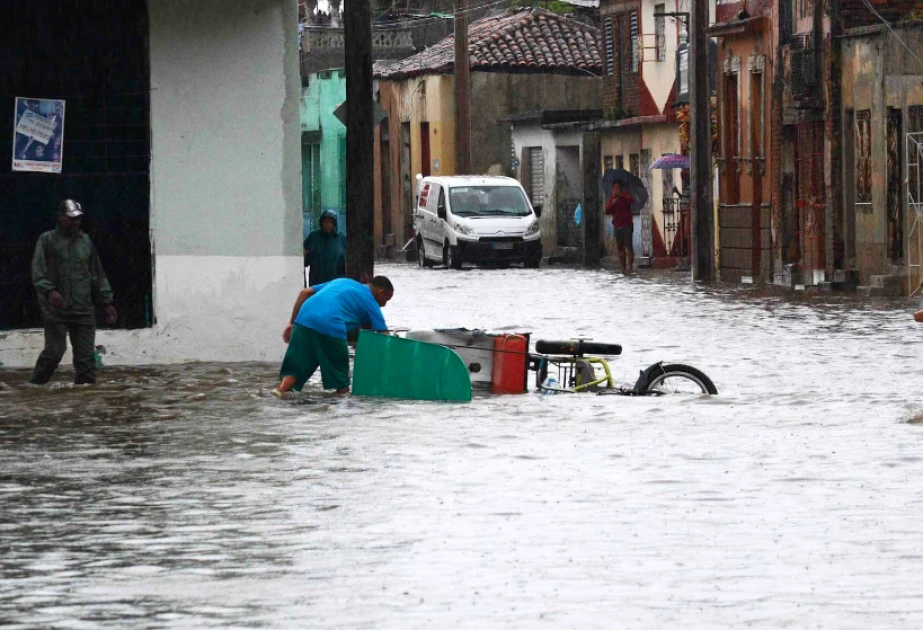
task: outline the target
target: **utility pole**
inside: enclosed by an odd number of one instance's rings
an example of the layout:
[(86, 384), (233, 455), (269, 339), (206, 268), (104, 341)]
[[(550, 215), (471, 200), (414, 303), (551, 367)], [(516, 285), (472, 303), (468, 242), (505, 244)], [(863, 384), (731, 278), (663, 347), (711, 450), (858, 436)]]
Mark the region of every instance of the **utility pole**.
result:
[(456, 174), (471, 174), (470, 151), (470, 70), (468, 39), (468, 0), (456, 0), (455, 5), (454, 28), (454, 81), (456, 112), (455, 144), (456, 148), (455, 169)]
[(711, 116), (710, 109), (711, 83), (709, 66), (707, 29), (709, 20), (709, 4), (707, 0), (692, 0), (690, 32), (690, 105), (691, 123), (690, 127), (691, 143), (691, 215), (692, 275), (694, 281), (710, 282), (714, 277), (714, 212), (711, 181), (712, 177), (711, 158)]
[(343, 12), (344, 19), (346, 86), (346, 173), (349, 184), (346, 188), (347, 276), (364, 283), (374, 276), (374, 167), (373, 144), (372, 38), (370, 0), (345, 0)]

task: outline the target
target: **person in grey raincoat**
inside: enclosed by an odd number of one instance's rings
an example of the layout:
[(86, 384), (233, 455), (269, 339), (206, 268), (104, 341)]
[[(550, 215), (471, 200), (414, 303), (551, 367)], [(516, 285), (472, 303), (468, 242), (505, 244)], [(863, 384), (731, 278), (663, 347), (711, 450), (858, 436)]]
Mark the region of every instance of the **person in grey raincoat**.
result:
[(319, 222), (319, 229), (312, 231), (303, 242), (305, 266), (310, 268), (308, 280), (308, 286), (313, 286), (346, 276), (346, 243), (344, 235), (337, 231), (337, 214), (331, 210), (325, 210), (321, 215)]
[(34, 385), (47, 383), (59, 364), (66, 350), (66, 338), (69, 333), (72, 346), (76, 385), (95, 383), (96, 367), (94, 354), (96, 325), (95, 306), (104, 307), (107, 323), (114, 323), (117, 319), (112, 292), (91, 238), (81, 230), (82, 208), (76, 201), (68, 199), (60, 203), (57, 217), (58, 227), (39, 236), (32, 264), (32, 277), (44, 318), (45, 346), (37, 361), (31, 381)]

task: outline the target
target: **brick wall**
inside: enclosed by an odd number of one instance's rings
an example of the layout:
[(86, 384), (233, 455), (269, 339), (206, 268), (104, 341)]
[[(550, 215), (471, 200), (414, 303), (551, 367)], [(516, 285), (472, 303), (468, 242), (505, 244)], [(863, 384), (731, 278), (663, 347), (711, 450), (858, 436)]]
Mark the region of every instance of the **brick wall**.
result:
[[(603, 48), (604, 72), (601, 83), (601, 102), (604, 115), (611, 118), (622, 118), (640, 115), (640, 72), (632, 71), (631, 54), (631, 16), (633, 12), (640, 21), (640, 9), (638, 0), (602, 0), (600, 7), (601, 30), (607, 32), (611, 43), (611, 55), (607, 50), (607, 33), (601, 33)], [(636, 53), (640, 56), (640, 47)]]

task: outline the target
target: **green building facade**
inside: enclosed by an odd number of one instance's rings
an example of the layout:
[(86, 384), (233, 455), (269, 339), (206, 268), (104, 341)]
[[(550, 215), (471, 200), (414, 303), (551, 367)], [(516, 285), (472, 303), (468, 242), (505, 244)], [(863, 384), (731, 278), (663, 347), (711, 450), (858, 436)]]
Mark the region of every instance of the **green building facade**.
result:
[(328, 209), (336, 211), (338, 218), (338, 229), (345, 234), (346, 178), (346, 127), (335, 117), (334, 112), (346, 99), (345, 69), (318, 72), (308, 75), (302, 91), (301, 106), (304, 237), (316, 227), (321, 212)]

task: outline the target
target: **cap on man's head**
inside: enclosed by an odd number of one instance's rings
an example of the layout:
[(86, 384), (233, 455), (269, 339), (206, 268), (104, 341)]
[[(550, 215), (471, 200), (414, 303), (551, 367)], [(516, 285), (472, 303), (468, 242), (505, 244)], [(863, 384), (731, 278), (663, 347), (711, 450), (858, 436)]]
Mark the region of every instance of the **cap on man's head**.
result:
[(65, 199), (59, 205), (59, 212), (67, 215), (68, 217), (75, 218), (83, 215), (82, 207), (80, 203), (71, 199)]

